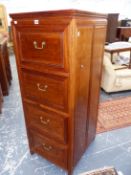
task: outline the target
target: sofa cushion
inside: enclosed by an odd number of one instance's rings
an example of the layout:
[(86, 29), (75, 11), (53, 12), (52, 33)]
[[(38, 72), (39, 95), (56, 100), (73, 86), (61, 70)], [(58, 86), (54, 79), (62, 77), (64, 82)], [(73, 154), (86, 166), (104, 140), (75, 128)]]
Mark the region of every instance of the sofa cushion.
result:
[(122, 77), (126, 78), (127, 77), (131, 77), (131, 69), (122, 69), (120, 70), (116, 70), (115, 72), (117, 77)]

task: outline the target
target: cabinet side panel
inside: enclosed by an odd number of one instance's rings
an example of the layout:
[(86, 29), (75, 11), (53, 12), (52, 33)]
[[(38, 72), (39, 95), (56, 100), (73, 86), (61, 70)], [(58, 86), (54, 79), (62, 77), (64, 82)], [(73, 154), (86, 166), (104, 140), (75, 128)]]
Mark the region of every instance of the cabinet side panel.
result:
[(89, 26), (85, 25), (86, 26), (78, 25), (77, 39), (76, 56), (77, 65), (76, 70), (77, 68), (76, 75), (76, 96), (75, 115), (75, 121), (74, 119), (75, 125), (74, 144), (74, 164), (76, 164), (78, 160), (79, 160), (85, 149), (86, 143), (86, 125), (88, 117), (87, 116), (88, 97), (89, 93), (89, 89), (90, 71), (90, 64), (91, 58), (92, 42), (93, 30), (93, 26)]
[(100, 90), (101, 76), (102, 64), (103, 58), (104, 44), (106, 33), (106, 27), (102, 26), (97, 26), (94, 28), (93, 45), (91, 63), (91, 71), (90, 76), (91, 74), (90, 81), (89, 99), (89, 104), (88, 108), (89, 114), (88, 113), (89, 119), (87, 129), (87, 144), (90, 144), (93, 139), (94, 139), (96, 132), (97, 117), (98, 113), (98, 108), (99, 100)]

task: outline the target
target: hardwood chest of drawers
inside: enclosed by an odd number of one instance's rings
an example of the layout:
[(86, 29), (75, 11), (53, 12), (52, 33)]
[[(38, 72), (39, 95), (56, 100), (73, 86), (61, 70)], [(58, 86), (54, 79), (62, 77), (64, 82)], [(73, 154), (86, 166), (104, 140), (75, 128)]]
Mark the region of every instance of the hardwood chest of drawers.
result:
[(0, 38), (0, 81), (3, 95), (8, 95), (9, 93), (9, 85), (11, 85), (12, 76), (10, 64), (7, 45), (8, 38), (3, 36), (1, 37)]
[(121, 27), (117, 27), (117, 38), (121, 41), (128, 41), (129, 37), (131, 37), (131, 27), (129, 26), (130, 27), (125, 27), (119, 26)]
[(75, 10), (58, 10), (60, 11), (37, 12), (31, 13), (11, 14), (12, 19), (12, 27), (14, 42), (17, 65), (23, 104), (29, 142), (31, 153), (37, 153), (65, 169), (71, 174), (74, 167), (87, 147), (95, 137), (99, 96), (101, 73), (101, 69), (106, 30), (106, 17), (105, 15)]

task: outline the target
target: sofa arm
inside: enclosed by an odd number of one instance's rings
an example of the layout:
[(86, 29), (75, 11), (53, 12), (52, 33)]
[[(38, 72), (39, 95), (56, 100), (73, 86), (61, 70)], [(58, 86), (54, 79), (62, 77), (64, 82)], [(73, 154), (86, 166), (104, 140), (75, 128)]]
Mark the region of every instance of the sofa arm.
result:
[(131, 69), (122, 69), (120, 70), (116, 70), (115, 72), (116, 76), (122, 78), (131, 77)]
[(116, 81), (116, 75), (114, 70), (109, 67), (111, 66), (105, 66), (107, 67), (103, 67), (102, 74), (101, 87), (107, 92), (111, 92), (114, 85)]

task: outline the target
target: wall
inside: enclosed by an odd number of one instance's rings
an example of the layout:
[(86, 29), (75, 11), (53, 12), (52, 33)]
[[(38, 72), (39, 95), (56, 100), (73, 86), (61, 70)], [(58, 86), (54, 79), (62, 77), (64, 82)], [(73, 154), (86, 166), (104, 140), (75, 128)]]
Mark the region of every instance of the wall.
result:
[(76, 0), (75, 2), (75, 6), (85, 10), (88, 9), (92, 11), (94, 11), (106, 13), (120, 13), (120, 19), (125, 18), (131, 18), (131, 0)]

